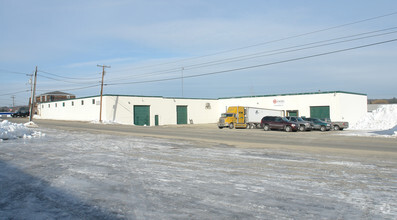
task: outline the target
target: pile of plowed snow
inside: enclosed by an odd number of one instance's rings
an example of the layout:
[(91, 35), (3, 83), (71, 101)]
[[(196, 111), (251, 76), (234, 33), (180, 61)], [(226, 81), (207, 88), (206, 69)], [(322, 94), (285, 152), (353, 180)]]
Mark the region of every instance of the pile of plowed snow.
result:
[(396, 125), (397, 127), (397, 104), (392, 104), (394, 105), (383, 105), (381, 106), (377, 109), (369, 113), (355, 124), (351, 128), (351, 129), (358, 130), (385, 130), (396, 129), (397, 132), (397, 130)]
[(23, 124), (12, 123), (6, 120), (0, 122), (0, 141), (9, 139), (24, 138), (30, 138), (33, 136), (42, 136), (41, 132), (36, 132), (30, 129)]

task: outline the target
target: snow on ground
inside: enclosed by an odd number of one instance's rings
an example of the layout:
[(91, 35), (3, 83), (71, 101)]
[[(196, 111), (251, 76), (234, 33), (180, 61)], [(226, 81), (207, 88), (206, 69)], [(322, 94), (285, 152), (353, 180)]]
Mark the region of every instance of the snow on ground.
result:
[[(43, 135), (39, 132), (36, 132), (28, 128), (27, 125), (15, 123), (10, 122), (6, 120), (2, 121), (0, 121), (0, 141), (7, 140), (7, 139), (26, 138), (30, 138), (39, 136)], [(33, 124), (29, 124), (30, 127)]]
[(211, 145), (194, 142), (185, 142), (161, 139), (85, 133), (37, 128), (46, 135), (39, 138), (6, 140), (0, 143), (0, 217), (6, 219), (397, 219), (397, 160), (379, 158), (375, 155), (362, 158), (351, 155), (331, 155), (264, 149), (241, 149), (223, 145)]
[(347, 132), (343, 133), (344, 135), (367, 136), (372, 136), (393, 137), (397, 137), (397, 104), (391, 105), (382, 105), (377, 109), (367, 114), (360, 120), (354, 125), (349, 128)]

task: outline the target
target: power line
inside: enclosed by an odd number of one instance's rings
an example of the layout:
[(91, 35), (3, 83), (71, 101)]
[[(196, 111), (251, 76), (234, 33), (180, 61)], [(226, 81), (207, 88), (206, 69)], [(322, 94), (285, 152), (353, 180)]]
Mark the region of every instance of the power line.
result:
[[(88, 82), (85, 83), (75, 82), (64, 80), (54, 78), (46, 76), (40, 75), (40, 77), (46, 78), (51, 80), (63, 82), (74, 84), (78, 84), (83, 85), (87, 84)], [(92, 83), (92, 82), (93, 81), (89, 82)], [(98, 81), (98, 78), (97, 79)]]
[[(97, 85), (93, 85), (82, 87), (72, 88), (66, 89), (62, 89), (62, 91), (67, 91), (80, 90), (90, 88), (96, 87), (100, 85), (101, 84), (95, 84)], [(39, 89), (41, 90), (36, 90), (39, 91), (54, 91), (54, 89)]]
[(4, 69), (0, 69), (1, 72), (5, 72), (15, 74), (28, 75), (28, 74), (21, 72), (13, 71)]
[[(397, 41), (397, 38), (390, 40), (384, 41), (353, 47), (322, 53), (301, 57), (295, 58), (279, 61), (269, 63), (261, 64), (250, 66), (237, 68), (233, 69), (218, 71), (201, 74), (192, 75), (188, 76), (184, 76), (184, 78), (193, 78), (197, 77), (213, 75), (218, 74), (243, 70), (256, 68), (273, 65), (301, 60), (317, 57), (322, 56), (338, 53), (353, 50), (368, 47), (383, 44), (390, 43), (396, 41)], [(181, 79), (181, 77), (172, 77), (174, 78), (170, 78), (154, 80), (141, 81), (131, 82), (118, 83), (106, 84), (107, 85), (113, 85), (132, 84), (149, 83), (154, 82), (158, 82), (174, 80)]]
[[(219, 52), (200, 56), (189, 58), (179, 60), (175, 61), (167, 62), (154, 65), (140, 67), (128, 69), (129, 70), (133, 70), (149, 68), (156, 66), (166, 65), (169, 64), (178, 63), (190, 60), (198, 59), (211, 56), (228, 53), (231, 52), (245, 49), (264, 45), (283, 41), (295, 38), (297, 38), (313, 34), (324, 32), (331, 30), (353, 25), (365, 22), (382, 18), (395, 15), (397, 14), (397, 12), (394, 12), (386, 14), (377, 16), (356, 21), (326, 28), (304, 33), (278, 39), (264, 42), (247, 46), (232, 49)], [(115, 72), (124, 72), (122, 71), (112, 71)]]
[(12, 95), (25, 92), (29, 92), (31, 90), (25, 90), (21, 91), (13, 92), (10, 93), (0, 94), (0, 96), (5, 96)]
[(100, 77), (78, 77), (80, 78), (72, 77), (67, 77), (56, 74), (41, 70), (37, 71), (39, 72), (50, 75), (55, 76), (60, 78), (69, 79), (84, 80), (90, 80), (97, 79)]
[[(397, 29), (397, 27), (393, 27), (384, 29), (368, 32), (346, 36), (325, 40), (304, 44), (272, 50), (264, 51), (256, 53), (234, 57), (213, 61), (202, 63), (190, 65), (185, 65), (183, 70), (190, 70), (205, 67), (240, 61), (262, 57), (276, 55), (280, 54), (293, 52), (310, 49), (342, 43), (376, 37), (382, 36), (390, 34), (397, 33), (397, 31), (393, 31), (385, 33), (378, 34), (356, 38), (350, 39), (349, 38), (381, 32), (389, 30), (393, 30)], [(110, 80), (111, 82), (133, 78), (146, 77), (163, 74), (176, 72), (174, 73), (180, 72), (180, 67), (175, 67), (175, 68), (164, 70), (154, 71), (154, 72), (138, 74), (131, 76)], [(342, 40), (340, 39), (346, 39), (348, 40)], [(327, 42), (332, 42), (332, 43), (325, 43)], [(325, 44), (319, 44), (323, 42)], [(303, 47), (305, 46), (309, 46), (311, 47)], [(299, 49), (293, 49), (297, 47)], [(315, 46), (310, 46), (311, 45), (317, 45)], [(342, 41), (336, 41), (337, 40), (341, 40)]]

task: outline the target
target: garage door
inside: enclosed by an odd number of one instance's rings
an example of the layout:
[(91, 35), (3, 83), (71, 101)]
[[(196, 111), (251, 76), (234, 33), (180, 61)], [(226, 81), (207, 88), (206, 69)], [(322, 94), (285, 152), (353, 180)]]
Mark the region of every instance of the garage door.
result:
[(134, 105), (134, 125), (141, 125), (141, 126), (145, 125), (150, 126), (150, 106), (148, 105)]
[(310, 117), (313, 118), (326, 119), (324, 118), (330, 119), (330, 107), (328, 106), (311, 106), (310, 109)]
[(177, 124), (187, 124), (187, 106), (177, 106)]

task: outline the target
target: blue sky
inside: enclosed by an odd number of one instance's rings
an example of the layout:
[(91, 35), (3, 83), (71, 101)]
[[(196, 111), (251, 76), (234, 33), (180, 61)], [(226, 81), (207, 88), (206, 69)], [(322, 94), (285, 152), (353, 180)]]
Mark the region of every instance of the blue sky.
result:
[(397, 58), (397, 17), (397, 0), (325, 1), (273, 1), (251, 0), (246, 1), (168, 0), (136, 1), (132, 0), (42, 1), (16, 1), (0, 0), (0, 106), (11, 106), (14, 95), (16, 105), (26, 105), (30, 94), (29, 75), (38, 65), (37, 94), (58, 90), (74, 94), (80, 97), (100, 94), (101, 69), (97, 64), (112, 66), (106, 70), (104, 93), (111, 94), (203, 98), (211, 98), (340, 90), (367, 94), (369, 98), (392, 98), (397, 96)]

